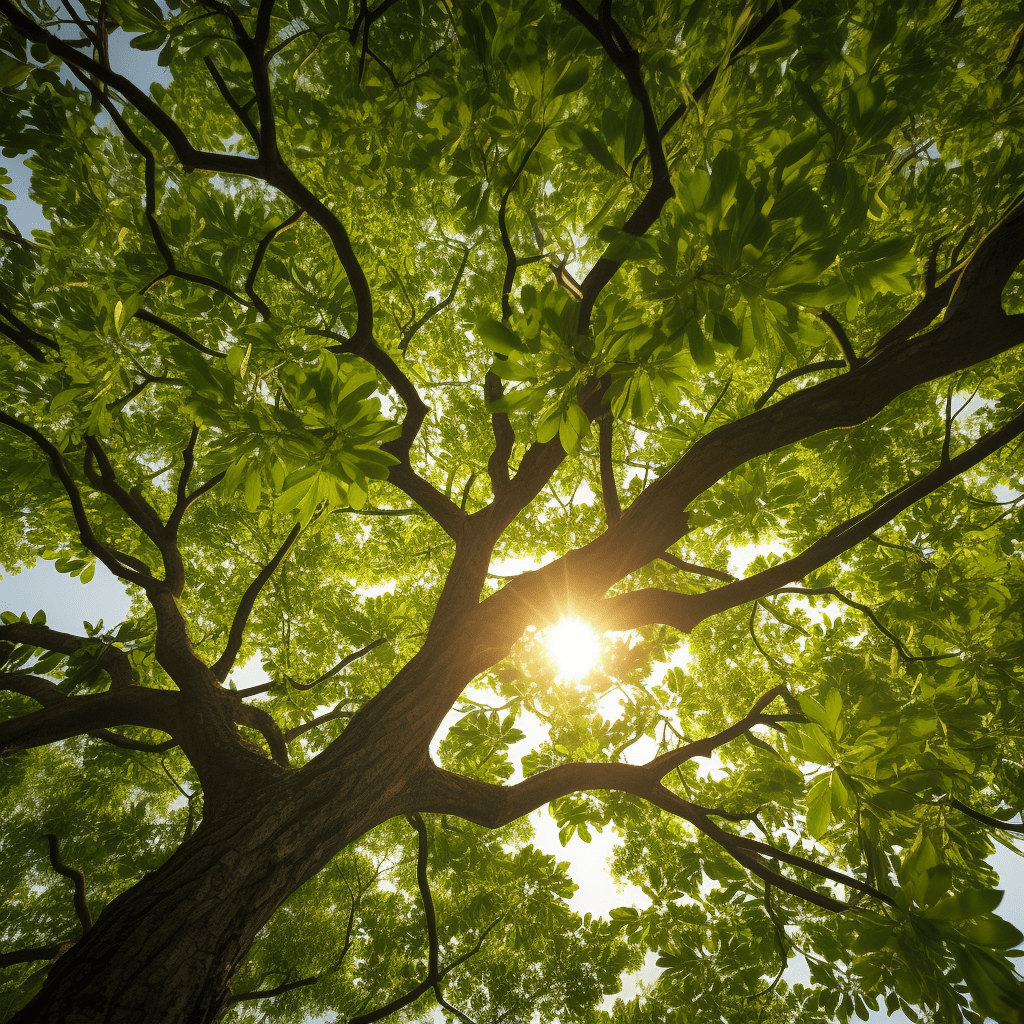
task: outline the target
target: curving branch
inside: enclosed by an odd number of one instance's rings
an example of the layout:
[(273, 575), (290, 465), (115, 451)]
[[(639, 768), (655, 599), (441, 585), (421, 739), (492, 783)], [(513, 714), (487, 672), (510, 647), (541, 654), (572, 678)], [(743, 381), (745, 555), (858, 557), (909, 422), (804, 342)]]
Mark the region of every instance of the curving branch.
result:
[(140, 309), (134, 314), (134, 318), (160, 328), (201, 353), (218, 358), (226, 358), (226, 354), (210, 348), (204, 345), (175, 324), (145, 309)]
[(808, 596), (831, 596), (843, 603), (864, 613), (880, 632), (893, 644), (902, 660), (906, 662), (939, 660), (958, 656), (957, 652), (925, 656), (912, 654), (902, 641), (880, 621), (874, 610), (869, 606), (850, 598), (833, 586), (829, 586), (810, 588), (790, 586), (781, 588), (775, 592), (781, 594), (790, 593)]
[(964, 452), (876, 503), (871, 509), (842, 523), (794, 557), (753, 575), (699, 595), (683, 594), (651, 588), (603, 599), (592, 603), (592, 620), (599, 628), (614, 630), (632, 629), (644, 624), (662, 623), (688, 633), (703, 620), (729, 609), (767, 596), (802, 578), (865, 539), (923, 497), (978, 463), (984, 458), (1024, 432), (1024, 412), (1002, 427), (986, 435)]
[(132, 583), (146, 589), (150, 588), (154, 581), (151, 575), (144, 574), (139, 568), (142, 564), (130, 556), (126, 556), (111, 547), (100, 542), (94, 533), (85, 510), (77, 484), (71, 476), (61, 452), (37, 430), (0, 410), (0, 423), (8, 425), (28, 438), (47, 456), (54, 471), (67, 493), (79, 532), (79, 538), (84, 547), (97, 558), (114, 574), (126, 582)]
[(74, 886), (74, 895), (73, 899), (76, 914), (79, 919), (83, 936), (92, 928), (92, 921), (86, 898), (84, 875), (78, 870), (67, 865), (60, 855), (57, 836), (53, 834), (47, 834), (42, 837), (47, 839), (50, 863), (56, 872), (71, 880)]
[(286, 739), (274, 718), (264, 709), (244, 704), (238, 701), (233, 709), (233, 720), (239, 724), (258, 731), (263, 736), (267, 743), (274, 761), (282, 767), (290, 767)]
[(402, 328), (402, 335), (398, 346), (400, 351), (404, 353), (415, 334), (431, 319), (450, 305), (453, 301), (460, 285), (472, 250), (472, 246), (466, 246), (455, 277), (450, 289), (445, 297), (432, 305), (419, 317), (413, 320)]
[(666, 551), (657, 558), (686, 572), (726, 582), (733, 582), (737, 578), (725, 571), (686, 561)]
[(350, 664), (363, 658), (379, 646), (387, 642), (389, 637), (385, 636), (377, 639), (344, 657), (330, 669), (309, 683), (297, 683), (290, 679), (288, 681), (291, 687), (298, 690), (308, 690), (335, 676)]
[(250, 118), (247, 111), (238, 103), (211, 58), (206, 56), (204, 62), (222, 97), (237, 117), (256, 146), (258, 151), (261, 145), (261, 141), (259, 137), (259, 131)]
[(1002, 820), (975, 810), (968, 805), (950, 796), (948, 800), (949, 805), (959, 810), (963, 813), (989, 827), (1008, 832), (1024, 835), (1024, 823), (1018, 824)]
[(785, 863), (866, 894), (891, 906), (894, 901), (871, 885), (855, 877), (750, 838), (725, 831), (709, 819), (714, 816), (735, 820), (751, 820), (757, 816), (702, 807), (683, 799), (663, 786), (662, 778), (688, 759), (705, 756), (759, 724), (778, 728), (783, 722), (804, 721), (804, 716), (792, 713), (766, 714), (766, 709), (777, 697), (793, 701), (786, 688), (778, 685), (761, 696), (744, 718), (714, 736), (695, 741), (660, 756), (643, 765), (595, 762), (563, 764), (543, 771), (513, 786), (504, 786), (459, 776), (434, 766), (423, 780), (420, 805), (424, 810), (453, 814), (488, 828), (496, 828), (525, 815), (556, 798), (580, 791), (616, 790), (633, 794), (688, 822), (724, 848), (736, 860), (766, 882), (822, 908), (842, 913), (850, 906), (776, 872), (764, 861)]
[(9, 323), (0, 322), (0, 333), (7, 337), (38, 362), (45, 362), (44, 348), (59, 353), (61, 348), (57, 342), (32, 328), (15, 314), (13, 310), (4, 303), (0, 301), (0, 316)]
[(727, 60), (712, 70), (690, 94), (688, 98), (679, 104), (660, 127), (659, 131), (662, 138), (708, 93), (715, 83), (721, 69), (731, 67), (742, 56), (743, 52), (754, 44), (772, 25), (783, 13), (796, 6), (797, 0), (775, 0), (766, 11), (744, 34), (731, 51)]
[(774, 379), (769, 387), (754, 403), (754, 410), (760, 410), (770, 398), (785, 384), (802, 376), (830, 369), (839, 369), (847, 367), (848, 363), (843, 360), (822, 360), (793, 370)]
[(464, 1021), (470, 1020), (464, 1014), (446, 1001), (441, 990), (441, 982), (454, 968), (467, 961), (480, 950), (487, 935), (501, 921), (500, 916), (483, 931), (474, 947), (442, 968), (439, 962), (439, 946), (435, 911), (427, 874), (429, 847), (426, 828), (420, 813), (406, 814), (406, 819), (417, 833), (417, 881), (424, 908), (428, 937), (428, 965), (427, 976), (418, 984), (402, 995), (380, 1008), (350, 1019), (347, 1024), (369, 1024), (390, 1015), (407, 1006), (432, 989), (439, 1005)]
[[(603, 4), (597, 19), (577, 0), (560, 0), (561, 7), (574, 17), (598, 41), (622, 76), (634, 101), (638, 104), (642, 114), (645, 148), (652, 172), (652, 182), (643, 199), (621, 228), (624, 233), (639, 237), (645, 234), (657, 220), (665, 203), (676, 194), (670, 177), (659, 126), (643, 76), (639, 51), (631, 44), (622, 28), (611, 16), (611, 3)], [(578, 327), (580, 334), (589, 332), (594, 305), (600, 293), (621, 266), (622, 260), (611, 246), (586, 275), (582, 283)]]
[(283, 731), (283, 735), (286, 742), (290, 742), (307, 731), (331, 721), (346, 717), (351, 717), (356, 712), (347, 710), (347, 706), (357, 702), (352, 698), (347, 698), (338, 702), (332, 710), (316, 717), (310, 721)]
[(297, 224), (305, 212), (301, 207), (295, 211), (284, 221), (276, 227), (266, 232), (259, 243), (244, 286), (246, 293), (264, 321), (269, 321), (271, 317), (271, 310), (255, 291), (255, 281), (266, 253), (270, 245), (277, 237)]
[[(134, 725), (163, 732), (175, 737), (180, 731), (180, 709), (177, 692), (133, 686), (123, 690), (108, 690), (101, 693), (63, 697), (59, 701), (43, 693), (47, 701), (42, 709), (25, 714), (0, 724), (0, 756), (85, 734), (91, 734), (121, 725)], [(34, 693), (26, 694), (38, 699)], [(43, 689), (36, 686), (36, 693)]]
[(243, 594), (234, 616), (224, 651), (221, 656), (211, 668), (214, 676), (223, 683), (234, 663), (242, 644), (245, 628), (256, 600), (265, 584), (273, 574), (298, 536), (302, 526), (296, 522), (269, 562), (261, 571)]
[(829, 329), (842, 352), (846, 367), (853, 370), (858, 363), (858, 359), (849, 340), (845, 329), (835, 316), (826, 309), (817, 310), (817, 316)]
[[(46, 625), (20, 622), (0, 624), (0, 641), (22, 644), (68, 655), (73, 654), (84, 646), (99, 644), (103, 642), (54, 630)], [(97, 660), (96, 664), (110, 676), (112, 690), (137, 685), (138, 676), (127, 654), (112, 644), (106, 644), (103, 652)]]

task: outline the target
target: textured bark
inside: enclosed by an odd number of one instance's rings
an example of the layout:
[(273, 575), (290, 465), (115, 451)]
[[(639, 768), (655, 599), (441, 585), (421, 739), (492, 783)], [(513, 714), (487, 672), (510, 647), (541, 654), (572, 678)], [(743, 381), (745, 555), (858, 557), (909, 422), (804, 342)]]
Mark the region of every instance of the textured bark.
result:
[(80, 1024), (102, 1021), (112, 1024), (206, 1024), (219, 1018), (231, 999), (230, 979), (244, 960), (255, 937), (284, 900), (350, 842), (390, 817), (414, 809), (409, 780), (418, 773), (392, 742), (392, 759), (350, 757), (330, 771), (309, 766), (256, 793), (231, 813), (205, 819), (193, 835), (159, 868), (106, 907), (89, 933), (55, 962), (42, 992), (11, 1021), (17, 1023)]

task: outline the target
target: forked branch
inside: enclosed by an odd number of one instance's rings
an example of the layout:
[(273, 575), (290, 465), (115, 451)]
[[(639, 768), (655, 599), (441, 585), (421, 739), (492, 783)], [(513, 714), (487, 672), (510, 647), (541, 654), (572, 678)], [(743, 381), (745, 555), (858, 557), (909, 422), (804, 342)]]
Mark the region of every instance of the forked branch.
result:
[(860, 879), (750, 838), (725, 831), (710, 820), (713, 815), (733, 820), (747, 820), (753, 817), (695, 805), (665, 788), (661, 778), (688, 759), (705, 756), (759, 724), (778, 728), (784, 722), (804, 721), (804, 716), (795, 713), (767, 714), (767, 708), (776, 698), (785, 698), (788, 705), (794, 701), (785, 687), (777, 685), (759, 698), (745, 717), (718, 734), (685, 745), (638, 766), (619, 763), (570, 763), (547, 769), (509, 788), (462, 777), (435, 767), (426, 779), (422, 805), (427, 810), (458, 815), (485, 827), (496, 828), (531, 812), (551, 800), (580, 791), (613, 790), (631, 793), (687, 821), (727, 850), (736, 860), (766, 882), (825, 909), (842, 912), (848, 905), (778, 873), (764, 862), (780, 861), (859, 891), (891, 905), (889, 897)]

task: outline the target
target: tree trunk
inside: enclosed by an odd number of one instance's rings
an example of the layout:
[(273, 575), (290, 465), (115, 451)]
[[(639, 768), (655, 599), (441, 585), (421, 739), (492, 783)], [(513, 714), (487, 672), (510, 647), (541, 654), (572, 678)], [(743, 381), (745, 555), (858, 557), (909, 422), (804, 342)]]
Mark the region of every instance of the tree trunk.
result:
[(346, 845), (389, 817), (406, 810), (402, 778), (392, 773), (386, 785), (368, 785), (368, 780), (381, 780), (381, 765), (344, 764), (345, 771), (318, 771), (312, 766), (284, 777), (277, 784), (252, 794), (233, 811), (205, 821), (160, 868), (109, 904), (87, 936), (56, 961), (41, 992), (12, 1019), (12, 1024), (91, 1024), (101, 1021), (111, 1024), (206, 1024), (219, 1018), (231, 993), (229, 983), (258, 933), (281, 903)]

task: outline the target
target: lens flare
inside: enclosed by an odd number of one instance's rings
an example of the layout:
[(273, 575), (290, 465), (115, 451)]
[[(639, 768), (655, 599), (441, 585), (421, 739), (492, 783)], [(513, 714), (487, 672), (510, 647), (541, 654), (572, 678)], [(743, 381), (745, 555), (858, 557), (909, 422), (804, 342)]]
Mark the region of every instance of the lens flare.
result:
[(562, 678), (572, 682), (578, 682), (594, 668), (600, 654), (599, 637), (591, 627), (577, 619), (566, 619), (547, 630), (547, 645)]

